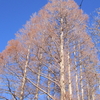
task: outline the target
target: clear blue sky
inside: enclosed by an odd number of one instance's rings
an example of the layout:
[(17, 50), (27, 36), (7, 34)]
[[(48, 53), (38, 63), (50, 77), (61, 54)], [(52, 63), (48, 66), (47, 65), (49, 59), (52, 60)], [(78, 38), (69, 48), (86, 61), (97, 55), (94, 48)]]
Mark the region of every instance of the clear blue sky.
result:
[[(37, 12), (49, 1), (47, 0), (0, 0), (0, 52), (5, 49), (6, 46), (8, 41), (15, 38), (15, 33), (20, 29), (21, 29), (26, 22), (27, 21), (29, 20), (31, 15), (33, 14), (31, 13)], [(88, 14), (92, 13), (95, 9), (100, 7), (100, 0), (84, 0), (82, 6), (83, 11)], [(75, 3), (76, 1), (79, 5), (81, 2), (81, 0), (75, 0)]]

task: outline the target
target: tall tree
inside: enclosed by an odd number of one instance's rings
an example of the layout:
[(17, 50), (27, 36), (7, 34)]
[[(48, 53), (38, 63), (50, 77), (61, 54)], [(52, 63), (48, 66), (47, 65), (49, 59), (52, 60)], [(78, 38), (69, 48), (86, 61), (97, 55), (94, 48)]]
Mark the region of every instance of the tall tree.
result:
[[(89, 34), (90, 34), (93, 42), (94, 42), (96, 49), (96, 50), (99, 60), (100, 63), (100, 56), (99, 58), (100, 52), (100, 8), (99, 8), (95, 10), (94, 13), (93, 12), (90, 18), (91, 23), (89, 24), (88, 31), (89, 29)], [(100, 78), (99, 80), (100, 76), (99, 74), (100, 72), (99, 67), (100, 69), (99, 62), (96, 68), (97, 72), (96, 77), (97, 79), (95, 85), (96, 83), (96, 87), (92, 90), (94, 91), (95, 89), (98, 91), (97, 94), (98, 95), (100, 95), (99, 93), (100, 91), (100, 87), (99, 89), (100, 85)], [(95, 92), (92, 94), (94, 95), (95, 93)], [(93, 99), (95, 100), (95, 98)], [(98, 97), (99, 96), (97, 96), (97, 97)]]
[[(0, 65), (4, 71), (0, 74), (2, 75), (6, 75), (6, 80), (3, 84), (7, 84), (6, 87), (3, 92), (5, 94), (10, 93), (10, 99), (21, 100), (27, 99), (30, 100), (60, 100), (88, 100), (95, 96), (96, 92), (95, 83), (96, 79), (95, 75), (97, 74), (95, 68), (97, 64), (97, 59), (95, 55), (95, 52), (94, 45), (91, 40), (90, 36), (86, 33), (86, 23), (88, 16), (84, 14), (83, 15), (83, 11), (79, 9), (78, 5), (72, 0), (50, 0), (44, 7), (44, 8), (40, 10), (38, 14), (34, 14), (31, 18), (26, 24), (24, 28), (19, 31), (16, 35), (16, 40), (11, 40), (8, 45), (6, 49), (2, 52), (0, 56), (0, 60), (2, 63)], [(14, 86), (14, 82), (16, 82), (16, 87)], [(92, 79), (91, 76), (95, 78)], [(2, 98), (4, 97), (7, 98), (3, 95)], [(1, 77), (4, 79), (4, 76)], [(4, 68), (2, 67), (5, 66)]]

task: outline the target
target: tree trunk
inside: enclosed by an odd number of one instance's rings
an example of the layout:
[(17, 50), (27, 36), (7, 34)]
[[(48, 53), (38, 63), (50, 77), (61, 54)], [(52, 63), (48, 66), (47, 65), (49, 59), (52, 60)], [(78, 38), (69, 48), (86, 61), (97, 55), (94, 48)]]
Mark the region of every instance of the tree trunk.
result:
[[(64, 72), (65, 68), (64, 67), (64, 41), (63, 36), (64, 34), (61, 26), (61, 33), (60, 38), (61, 42), (60, 47), (61, 51), (60, 49), (60, 60), (61, 58), (60, 67), (60, 79), (61, 93), (61, 99), (59, 100), (66, 100), (65, 95), (65, 91), (66, 93), (65, 88), (65, 81), (64, 77), (65, 79)], [(61, 19), (61, 25), (63, 23), (63, 19)]]
[(76, 86), (77, 96), (77, 100), (80, 100), (79, 92), (78, 81), (77, 68), (75, 69), (76, 71), (76, 76), (75, 74), (76, 78)]
[(93, 92), (92, 96), (92, 100), (95, 100), (95, 97)]
[(69, 63), (70, 58), (69, 51), (68, 52), (68, 73), (69, 85), (69, 93), (70, 95), (69, 96), (70, 100), (72, 100), (72, 86), (71, 77), (71, 73), (70, 62)]
[[(48, 84), (47, 82), (48, 87), (48, 91), (47, 89), (49, 95), (50, 91), (50, 80), (48, 78)], [(50, 68), (48, 68), (48, 77), (50, 77)], [(47, 96), (47, 100), (50, 100), (50, 98), (51, 97)]]
[(87, 93), (88, 97), (87, 95), (88, 100), (90, 100), (90, 93), (88, 92), (90, 92), (89, 88), (89, 84), (87, 82)]
[(20, 96), (20, 100), (23, 100), (24, 98), (24, 91), (26, 80), (27, 69), (29, 61), (30, 50), (30, 46), (29, 44), (28, 53), (26, 59), (26, 63), (25, 64), (23, 76), (21, 88)]
[[(79, 57), (80, 67), (80, 82), (81, 92), (82, 100), (84, 100), (84, 91), (83, 87), (83, 83), (82, 79), (83, 81), (82, 70), (81, 60), (80, 57), (81, 59), (81, 54), (79, 54), (80, 59)], [(80, 49), (80, 43), (79, 45), (79, 51)]]
[[(42, 58), (41, 47), (38, 53), (39, 54), (38, 57), (40, 62), (39, 63), (38, 73), (37, 80), (37, 86), (39, 86), (40, 80), (41, 75), (40, 77), (41, 69), (41, 65), (42, 63), (41, 62)], [(37, 87), (36, 90), (35, 100), (38, 100), (39, 90)]]
[[(41, 69), (39, 64), (38, 74), (37, 79), (37, 86), (39, 86), (40, 79), (40, 75)], [(35, 100), (38, 100), (39, 90), (37, 87), (36, 90)]]
[(80, 78), (81, 76), (80, 81), (81, 79), (81, 85), (80, 83), (81, 87), (82, 100), (84, 100), (84, 92), (83, 87), (83, 83), (82, 79), (83, 81), (82, 70), (82, 66), (80, 64), (80, 76), (81, 74)]
[(95, 93), (94, 88), (93, 86), (92, 95), (92, 100), (95, 100)]
[[(75, 78), (76, 84), (76, 88), (77, 100), (80, 100), (79, 91), (78, 83), (78, 79), (77, 68), (76, 58), (75, 57), (76, 53), (75, 51), (74, 53), (75, 65)], [(74, 45), (74, 49), (76, 52), (76, 49)]]

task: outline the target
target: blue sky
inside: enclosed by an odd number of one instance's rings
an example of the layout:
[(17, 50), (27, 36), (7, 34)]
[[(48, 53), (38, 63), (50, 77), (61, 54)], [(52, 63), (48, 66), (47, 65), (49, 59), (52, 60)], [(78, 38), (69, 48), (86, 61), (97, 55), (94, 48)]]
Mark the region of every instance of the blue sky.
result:
[[(7, 47), (7, 42), (10, 40), (15, 38), (15, 33), (20, 29), (21, 29), (26, 22), (27, 21), (29, 20), (31, 15), (33, 14), (31, 13), (37, 12), (49, 1), (47, 0), (0, 0), (0, 52), (5, 49), (6, 45)], [(83, 11), (88, 14), (92, 13), (95, 9), (100, 7), (100, 0), (84, 0), (82, 6)], [(81, 2), (81, 0), (75, 0), (75, 3), (76, 1), (79, 5)]]

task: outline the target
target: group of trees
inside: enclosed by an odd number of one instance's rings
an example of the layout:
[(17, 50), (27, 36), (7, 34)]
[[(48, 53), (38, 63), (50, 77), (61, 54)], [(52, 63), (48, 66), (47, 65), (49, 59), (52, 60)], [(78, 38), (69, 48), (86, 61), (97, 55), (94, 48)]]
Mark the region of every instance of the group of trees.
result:
[[(19, 31), (16, 35), (16, 39), (8, 41), (8, 45), (4, 51), (0, 55), (0, 100), (99, 100), (100, 98), (99, 93), (100, 95), (100, 88), (99, 90), (100, 85), (99, 66), (99, 61), (97, 53), (97, 49), (99, 45), (99, 41), (97, 37), (100, 37), (100, 17), (95, 17), (94, 21), (95, 21), (91, 28), (88, 28), (89, 32), (88, 34), (87, 30), (87, 21), (88, 17), (85, 13), (84, 15), (83, 12), (76, 3), (72, 0), (50, 0), (44, 7), (44, 8), (39, 11), (38, 14), (33, 14), (30, 20), (26, 24), (24, 28)], [(96, 12), (100, 15), (99, 11)]]

